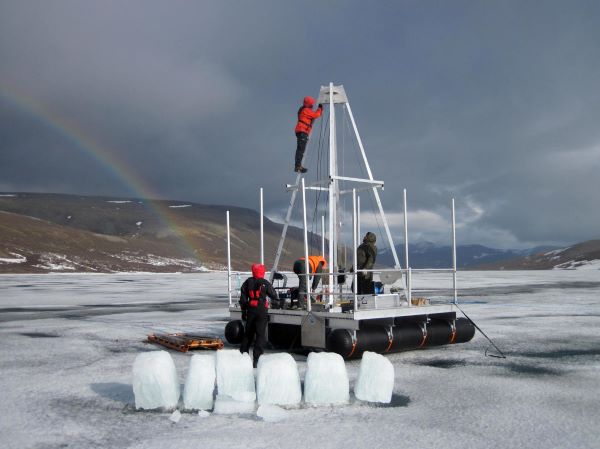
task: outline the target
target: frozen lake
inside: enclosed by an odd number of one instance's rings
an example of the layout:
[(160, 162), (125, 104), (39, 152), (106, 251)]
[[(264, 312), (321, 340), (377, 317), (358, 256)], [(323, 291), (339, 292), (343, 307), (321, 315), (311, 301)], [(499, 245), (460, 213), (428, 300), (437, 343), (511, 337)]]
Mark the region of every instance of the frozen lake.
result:
[[(191, 331), (222, 336), (227, 319), (226, 275), (218, 273), (175, 275), (120, 274), (116, 275), (0, 275), (0, 331), (3, 341), (0, 356), (0, 440), (2, 448), (262, 448), (415, 448), (595, 448), (599, 447), (600, 384), (600, 271), (553, 271), (527, 272), (463, 272), (459, 273), (460, 300), (465, 310), (509, 357), (505, 360), (483, 356), (488, 344), (478, 333), (470, 343), (388, 355), (395, 368), (394, 395), (391, 406), (377, 407), (353, 401), (350, 406), (317, 408), (305, 407), (290, 411), (287, 421), (269, 424), (252, 415), (202, 417), (185, 412), (177, 425), (169, 421), (169, 413), (135, 411), (130, 372), (137, 353), (158, 348), (144, 342), (147, 334), (156, 331)], [(437, 274), (415, 277), (416, 288), (450, 288), (448, 278)], [(172, 352), (183, 385), (191, 355)], [(352, 389), (358, 373), (359, 361), (346, 362)], [(307, 357), (295, 355), (303, 379)]]

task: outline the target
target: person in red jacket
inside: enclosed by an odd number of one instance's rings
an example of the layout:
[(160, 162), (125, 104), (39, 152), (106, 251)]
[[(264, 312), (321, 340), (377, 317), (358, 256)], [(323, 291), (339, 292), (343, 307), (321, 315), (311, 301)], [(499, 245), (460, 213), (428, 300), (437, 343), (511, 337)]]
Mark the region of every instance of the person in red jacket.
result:
[(268, 321), (268, 317), (269, 299), (275, 302), (279, 301), (278, 296), (271, 283), (264, 278), (265, 272), (265, 267), (261, 264), (253, 264), (251, 268), (252, 274), (241, 286), (239, 303), (242, 311), (242, 318), (245, 322), (245, 330), (240, 350), (241, 353), (249, 352), (249, 348), (254, 339), (253, 360), (253, 365), (256, 369), (259, 358), (264, 351), (264, 347), (266, 343), (266, 332)]
[(308, 96), (304, 98), (303, 104), (298, 111), (298, 120), (295, 128), (295, 132), (297, 139), (297, 147), (295, 157), (295, 172), (307, 173), (307, 169), (302, 166), (302, 161), (312, 127), (313, 121), (321, 116), (323, 108), (323, 104), (319, 104), (317, 109), (313, 110), (312, 108), (315, 103), (314, 98)]

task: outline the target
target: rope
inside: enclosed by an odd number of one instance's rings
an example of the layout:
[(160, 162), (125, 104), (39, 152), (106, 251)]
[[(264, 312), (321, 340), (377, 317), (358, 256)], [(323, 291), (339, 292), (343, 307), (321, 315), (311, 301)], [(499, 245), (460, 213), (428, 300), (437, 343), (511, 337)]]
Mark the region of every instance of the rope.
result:
[[(313, 212), (313, 217), (311, 225), (311, 239), (310, 246), (313, 252), (320, 253), (320, 246), (317, 238), (318, 232), (316, 232), (318, 226), (317, 222), (318, 214), (322, 191), (317, 189), (315, 192), (315, 202)], [(323, 159), (324, 133), (327, 132), (329, 121), (325, 119), (329, 116), (322, 118), (320, 123), (319, 138), (317, 148), (317, 162), (316, 179), (321, 179)], [(322, 123), (326, 123), (324, 128)]]
[(505, 355), (495, 344), (472, 319), (469, 317), (459, 305), (455, 303), (454, 305), (458, 308), (465, 317), (489, 342), (496, 350), (500, 354), (488, 354), (489, 348), (486, 348), (484, 355), (492, 357), (505, 359), (507, 358)]

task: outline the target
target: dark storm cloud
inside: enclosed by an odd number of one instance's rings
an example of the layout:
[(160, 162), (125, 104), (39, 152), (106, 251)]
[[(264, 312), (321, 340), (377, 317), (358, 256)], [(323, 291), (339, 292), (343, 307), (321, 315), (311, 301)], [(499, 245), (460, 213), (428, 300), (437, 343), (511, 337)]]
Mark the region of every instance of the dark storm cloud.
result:
[[(408, 1), (373, 5), (363, 2), (160, 2), (0, 1), (0, 158), (0, 189), (131, 195), (129, 186), (22, 105), (25, 98), (77, 129), (126, 166), (162, 197), (257, 207), (257, 188), (265, 186), (267, 207), (274, 216), (288, 203), (283, 185), (292, 181), (293, 129), (295, 112), (303, 95), (316, 94), (320, 85), (332, 81), (345, 84), (376, 178), (387, 181), (383, 198), (395, 231), (401, 230), (401, 188), (409, 189), (412, 234), (415, 238), (448, 241), (449, 197), (457, 196), (459, 241), (511, 247), (547, 243), (567, 243), (598, 237), (600, 146), (600, 45), (600, 8), (597, 2), (436, 2)], [(318, 124), (309, 149), (315, 163)], [(19, 99), (20, 108), (7, 96)]]

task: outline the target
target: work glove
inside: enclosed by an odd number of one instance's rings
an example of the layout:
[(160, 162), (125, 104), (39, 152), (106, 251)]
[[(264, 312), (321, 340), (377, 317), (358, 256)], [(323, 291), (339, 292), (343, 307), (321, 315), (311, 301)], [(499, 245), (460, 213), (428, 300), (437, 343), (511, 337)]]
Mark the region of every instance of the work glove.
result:
[(242, 321), (247, 321), (247, 310), (242, 310)]
[(321, 104), (318, 104), (318, 108), (321, 109), (323, 108), (323, 104), (319, 103)]

